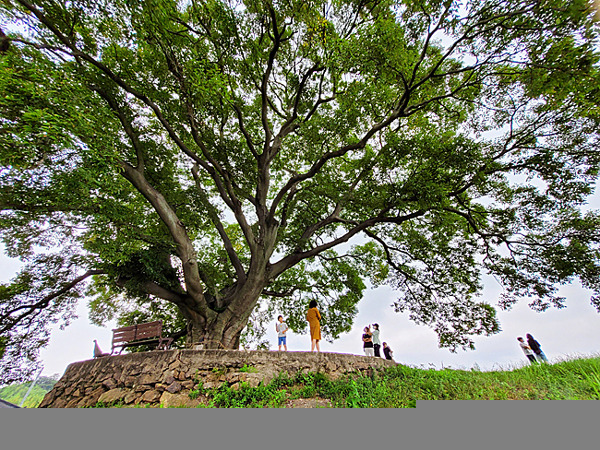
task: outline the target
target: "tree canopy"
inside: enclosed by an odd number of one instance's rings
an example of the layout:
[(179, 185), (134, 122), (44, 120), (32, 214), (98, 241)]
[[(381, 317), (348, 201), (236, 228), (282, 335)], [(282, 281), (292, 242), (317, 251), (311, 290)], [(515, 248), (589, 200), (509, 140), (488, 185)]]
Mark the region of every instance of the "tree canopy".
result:
[(442, 348), (473, 348), (472, 336), (500, 331), (492, 302), (481, 299), (482, 274), (492, 274), (505, 288), (497, 304), (504, 309), (524, 298), (536, 310), (565, 306), (556, 289), (577, 278), (594, 292), (591, 301), (600, 308), (600, 218), (597, 211), (581, 211), (598, 178), (599, 80), (598, 26), (587, 0), (333, 0), (72, 0), (5, 0), (0, 6), (3, 34), (0, 55), (0, 231), (6, 253), (27, 263), (12, 281), (0, 286), (1, 372), (8, 381), (30, 376), (53, 323), (69, 324), (77, 301), (88, 298), (92, 320), (99, 324), (116, 317), (122, 324), (162, 317), (169, 333), (214, 348), (238, 348), (245, 335), (260, 338), (260, 323), (274, 312), (285, 314), (292, 331), (304, 331), (307, 301), (316, 299), (324, 316), (323, 331), (327, 340), (349, 330), (366, 287), (388, 284), (398, 292), (393, 309), (435, 329)]

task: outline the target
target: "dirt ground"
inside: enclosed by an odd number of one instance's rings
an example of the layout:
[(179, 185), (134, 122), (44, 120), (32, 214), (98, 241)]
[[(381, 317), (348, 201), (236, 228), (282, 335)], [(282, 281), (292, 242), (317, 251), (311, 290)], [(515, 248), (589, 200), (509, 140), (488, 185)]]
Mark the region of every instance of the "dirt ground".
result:
[(332, 408), (330, 401), (326, 399), (316, 398), (300, 398), (298, 399), (288, 400), (285, 405), (286, 408)]

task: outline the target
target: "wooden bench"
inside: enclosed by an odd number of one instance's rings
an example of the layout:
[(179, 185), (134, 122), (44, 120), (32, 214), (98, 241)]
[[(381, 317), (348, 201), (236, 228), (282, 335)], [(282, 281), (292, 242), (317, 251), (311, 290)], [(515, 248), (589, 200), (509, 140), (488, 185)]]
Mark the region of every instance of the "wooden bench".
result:
[(173, 338), (162, 337), (162, 321), (153, 321), (155, 322), (145, 323), (113, 329), (112, 344), (111, 354), (114, 354), (116, 348), (121, 348), (118, 354), (121, 354), (124, 348), (141, 345), (150, 345), (157, 344), (157, 349), (162, 349), (167, 350), (171, 345)]

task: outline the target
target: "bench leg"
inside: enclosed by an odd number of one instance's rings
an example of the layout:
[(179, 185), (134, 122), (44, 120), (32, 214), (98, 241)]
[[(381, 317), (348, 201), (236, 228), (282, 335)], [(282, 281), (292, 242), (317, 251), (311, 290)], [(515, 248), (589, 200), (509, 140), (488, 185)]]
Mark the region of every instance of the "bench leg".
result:
[(157, 349), (159, 349), (168, 350), (173, 340), (173, 338), (161, 338), (157, 347)]

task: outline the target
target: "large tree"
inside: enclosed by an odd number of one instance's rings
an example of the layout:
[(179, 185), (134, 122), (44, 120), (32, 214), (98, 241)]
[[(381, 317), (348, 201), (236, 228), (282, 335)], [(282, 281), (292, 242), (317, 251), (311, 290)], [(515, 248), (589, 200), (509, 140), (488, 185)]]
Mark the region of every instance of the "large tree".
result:
[(350, 327), (366, 285), (389, 284), (397, 290), (396, 311), (409, 313), (411, 320), (434, 327), (442, 347), (473, 347), (472, 336), (500, 331), (493, 306), (480, 299), (482, 274), (493, 274), (505, 288), (498, 305), (505, 308), (524, 297), (538, 310), (564, 306), (556, 287), (577, 278), (597, 296), (600, 292), (599, 217), (596, 211), (580, 212), (597, 179), (600, 156), (598, 149), (599, 92), (597, 26), (586, 0), (488, 0), (459, 2), (432, 0), (187, 0), (6, 0), (0, 5), (5, 35), (0, 61), (0, 227), (7, 254), (27, 262), (20, 274), (0, 288), (0, 324), (3, 376), (14, 379), (25, 376), (37, 354), (54, 322), (68, 323), (78, 299), (87, 295), (96, 323), (117, 317), (123, 322), (162, 317), (174, 334), (180, 328), (190, 344), (203, 340), (208, 348), (239, 348), (241, 334), (253, 315), (277, 311), (286, 314), (292, 329), (302, 331), (307, 300), (316, 298), (325, 315), (324, 332), (331, 340)]

